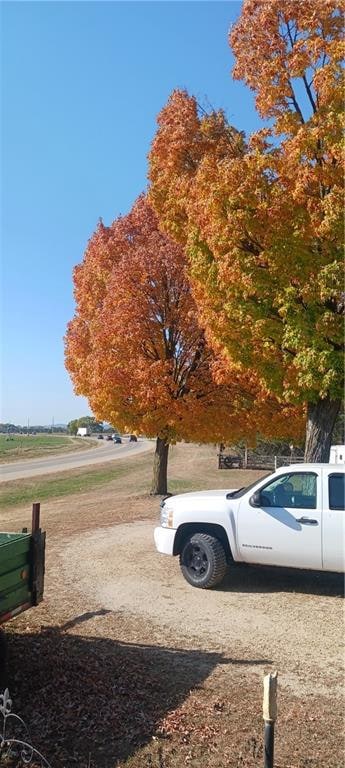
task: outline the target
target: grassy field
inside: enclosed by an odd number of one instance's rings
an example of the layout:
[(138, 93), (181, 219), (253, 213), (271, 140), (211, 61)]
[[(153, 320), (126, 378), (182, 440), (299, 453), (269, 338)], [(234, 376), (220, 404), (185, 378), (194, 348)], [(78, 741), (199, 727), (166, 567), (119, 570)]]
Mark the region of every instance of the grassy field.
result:
[(32, 458), (73, 451), (95, 446), (92, 440), (83, 439), (61, 434), (13, 435), (6, 435), (2, 434), (0, 437), (0, 463), (10, 462), (27, 458)]

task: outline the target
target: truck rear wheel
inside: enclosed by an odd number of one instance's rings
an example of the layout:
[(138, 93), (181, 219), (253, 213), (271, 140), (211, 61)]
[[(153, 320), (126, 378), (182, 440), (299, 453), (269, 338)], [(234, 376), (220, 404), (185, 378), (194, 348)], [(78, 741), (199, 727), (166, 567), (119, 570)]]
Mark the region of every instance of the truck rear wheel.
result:
[(226, 555), (222, 544), (218, 539), (210, 535), (203, 533), (195, 533), (186, 541), (180, 555), (180, 565), (183, 576), (190, 584), (196, 587), (205, 589), (214, 587), (222, 581), (227, 569)]

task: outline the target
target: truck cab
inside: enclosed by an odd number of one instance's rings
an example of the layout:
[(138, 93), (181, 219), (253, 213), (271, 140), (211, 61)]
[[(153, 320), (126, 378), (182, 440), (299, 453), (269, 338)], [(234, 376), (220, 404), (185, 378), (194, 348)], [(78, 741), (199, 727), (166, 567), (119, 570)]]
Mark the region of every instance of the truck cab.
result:
[(157, 552), (179, 556), (182, 573), (190, 584), (203, 588), (213, 587), (221, 582), (229, 566), (237, 562), (305, 569), (345, 572), (345, 514), (344, 509), (345, 481), (344, 466), (337, 464), (297, 464), (283, 467), (245, 488), (182, 494), (163, 500), (161, 507), (161, 525), (155, 529), (154, 535)]

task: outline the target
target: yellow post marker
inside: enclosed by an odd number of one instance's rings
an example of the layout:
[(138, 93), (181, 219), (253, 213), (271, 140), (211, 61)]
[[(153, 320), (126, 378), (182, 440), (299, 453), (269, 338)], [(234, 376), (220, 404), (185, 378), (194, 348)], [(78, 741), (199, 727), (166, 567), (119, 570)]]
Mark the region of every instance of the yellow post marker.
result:
[(273, 768), (274, 750), (274, 724), (277, 718), (277, 688), (278, 674), (277, 671), (270, 673), (264, 677), (263, 711), (263, 718), (265, 723), (264, 740), (264, 768)]

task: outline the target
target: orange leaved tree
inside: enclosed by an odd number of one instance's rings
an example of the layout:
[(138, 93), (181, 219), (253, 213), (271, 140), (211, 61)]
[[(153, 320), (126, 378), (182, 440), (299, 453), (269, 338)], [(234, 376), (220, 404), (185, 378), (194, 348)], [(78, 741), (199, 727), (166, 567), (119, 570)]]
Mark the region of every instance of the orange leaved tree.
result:
[(158, 129), (150, 155), (150, 198), (164, 230), (185, 246), (194, 295), (209, 342), (222, 345), (230, 359), (255, 372), (268, 389), (287, 402), (305, 405), (307, 416), (305, 460), (328, 461), (332, 431), (343, 393), (343, 325), (344, 303), (342, 246), (343, 240), (343, 175), (341, 157), (343, 102), (343, 23), (341, 6), (332, 0), (245, 0), (240, 18), (232, 30), (231, 41), (236, 57), (235, 77), (242, 78), (254, 91), (260, 116), (271, 119), (271, 127), (251, 136), (247, 144), (242, 134), (230, 126), (221, 112), (208, 115), (199, 111), (195, 100), (184, 92), (174, 92), (158, 118)]
[(299, 423), (299, 413), (291, 409), (282, 409), (276, 399), (269, 396), (254, 376), (233, 366), (231, 371), (222, 358), (207, 346), (203, 332), (198, 324), (196, 308), (186, 273), (183, 249), (159, 230), (156, 215), (142, 195), (128, 215), (118, 219), (108, 228), (101, 223), (91, 239), (82, 264), (76, 267), (74, 275), (76, 306), (75, 316), (68, 326), (66, 337), (66, 366), (73, 381), (76, 393), (87, 397), (93, 412), (100, 418), (116, 424), (121, 428), (156, 438), (152, 493), (163, 494), (167, 492), (167, 464), (169, 444), (178, 440), (213, 442), (244, 437), (255, 438), (256, 431), (266, 432), (270, 423), (275, 420), (279, 434), (292, 434)]

